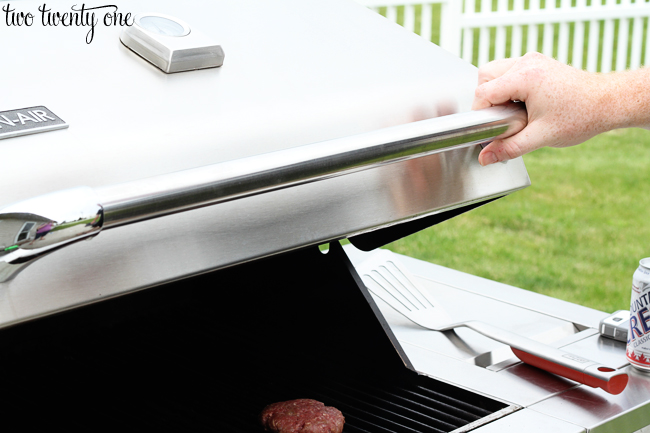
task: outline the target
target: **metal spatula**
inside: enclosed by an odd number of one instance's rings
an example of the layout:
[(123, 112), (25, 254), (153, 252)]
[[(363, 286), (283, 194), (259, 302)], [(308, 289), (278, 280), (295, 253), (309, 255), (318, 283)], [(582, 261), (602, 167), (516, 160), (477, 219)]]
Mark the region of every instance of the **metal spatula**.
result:
[(517, 357), (524, 362), (547, 371), (595, 388), (601, 388), (610, 394), (620, 394), (625, 388), (629, 379), (626, 373), (601, 364), (530, 339), (484, 322), (473, 320), (469, 321), (453, 322), (441, 306), (417, 281), (404, 266), (400, 264), (395, 255), (388, 250), (380, 250), (370, 259), (358, 266), (357, 270), (369, 291), (412, 322), (424, 328), (436, 331), (444, 331), (459, 327), (467, 327), (485, 336), (509, 346)]

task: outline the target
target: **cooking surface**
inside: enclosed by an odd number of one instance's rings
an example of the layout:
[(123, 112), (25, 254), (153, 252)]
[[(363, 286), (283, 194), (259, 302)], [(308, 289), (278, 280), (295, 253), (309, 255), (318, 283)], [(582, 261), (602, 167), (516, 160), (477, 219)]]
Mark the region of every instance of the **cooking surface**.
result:
[[(61, 425), (76, 431), (100, 424), (103, 429), (133, 430), (259, 432), (258, 414), (269, 403), (299, 398), (313, 398), (340, 409), (346, 418), (346, 433), (442, 433), (476, 426), (512, 412), (518, 407), (416, 374), (405, 368), (352, 276), (342, 251), (323, 255), (314, 247), (173, 283), (7, 329), (0, 333), (0, 368), (11, 373), (4, 382), (3, 391), (9, 397), (3, 419), (34, 427)], [(39, 408), (39, 416), (34, 416), (34, 408)]]

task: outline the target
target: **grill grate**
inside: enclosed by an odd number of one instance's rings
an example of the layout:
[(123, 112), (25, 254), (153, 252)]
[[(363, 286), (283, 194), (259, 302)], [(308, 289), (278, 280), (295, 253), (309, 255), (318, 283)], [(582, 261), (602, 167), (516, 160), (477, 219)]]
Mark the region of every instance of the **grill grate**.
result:
[[(346, 418), (345, 433), (429, 433), (450, 432), (507, 406), (501, 403), (416, 374), (400, 365), (388, 362), (374, 351), (376, 340), (366, 347), (355, 331), (367, 322), (350, 325), (342, 314), (336, 315), (345, 333), (328, 326), (325, 331), (336, 334), (325, 346), (319, 345), (321, 336), (306, 341), (304, 335), (288, 335), (284, 323), (273, 322), (272, 317), (297, 293), (289, 292), (282, 298), (277, 291), (256, 294), (262, 306), (251, 315), (257, 320), (242, 321), (239, 310), (214, 309), (225, 298), (217, 290), (206, 290), (213, 285), (216, 277), (225, 278), (222, 271), (101, 303), (3, 331), (0, 335), (0, 366), (3, 372), (3, 418), (19, 420), (25, 428), (63, 426), (70, 430), (123, 430), (261, 432), (257, 416), (268, 403), (298, 398), (313, 398), (340, 409)], [(310, 322), (293, 314), (286, 326), (316, 332), (321, 319)], [(239, 297), (230, 296), (227, 303), (244, 302), (249, 293), (242, 290)], [(344, 333), (351, 334), (352, 342), (342, 341)], [(379, 374), (367, 365), (379, 365)], [(317, 315), (317, 310), (308, 310), (307, 316)], [(251, 270), (243, 269), (242, 274), (252, 274)], [(321, 296), (319, 304), (328, 305)], [(356, 352), (349, 347), (361, 346)], [(272, 274), (259, 272), (267, 278)]]
[[(233, 334), (217, 335), (201, 327), (165, 327), (157, 322), (155, 334), (148, 325), (137, 328), (132, 325), (112, 334), (110, 338), (92, 341), (80, 347), (58, 345), (38, 358), (4, 365), (13, 371), (14, 381), (2, 387), (5, 395), (21, 396), (13, 402), (19, 407), (47, 407), (60, 411), (59, 421), (70, 406), (75, 406), (75, 415), (65, 419), (66, 425), (83, 424), (82, 420), (100, 420), (109, 411), (112, 419), (104, 422), (116, 428), (131, 427), (197, 431), (218, 429), (229, 432), (260, 432), (257, 415), (266, 404), (294, 398), (313, 398), (340, 409), (346, 418), (345, 433), (433, 433), (450, 432), (493, 412), (440, 393), (436, 389), (441, 383), (425, 377), (415, 376), (396, 384), (394, 380), (379, 382), (371, 377), (339, 377), (335, 381), (324, 372), (289, 372), (273, 363), (265, 363), (263, 368), (252, 371), (236, 371), (236, 362), (225, 362), (204, 348), (191, 351), (191, 346), (204, 344), (207, 338), (235, 345)], [(107, 394), (86, 402), (82, 396), (94, 394), (99, 389)], [(241, 356), (254, 358), (256, 354), (241, 352)], [(40, 395), (32, 395), (35, 387), (42, 389)], [(166, 377), (165, 370), (174, 375), (174, 379)], [(204, 357), (197, 366), (196, 357)], [(205, 363), (214, 366), (207, 370)]]

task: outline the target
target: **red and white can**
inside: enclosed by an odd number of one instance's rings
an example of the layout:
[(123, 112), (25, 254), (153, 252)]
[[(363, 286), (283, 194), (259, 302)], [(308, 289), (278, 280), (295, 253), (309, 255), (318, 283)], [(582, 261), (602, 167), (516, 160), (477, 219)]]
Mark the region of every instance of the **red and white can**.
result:
[(627, 346), (627, 358), (631, 365), (641, 370), (650, 372), (650, 257), (640, 260), (638, 268), (633, 276), (631, 303), (630, 304), (630, 316)]

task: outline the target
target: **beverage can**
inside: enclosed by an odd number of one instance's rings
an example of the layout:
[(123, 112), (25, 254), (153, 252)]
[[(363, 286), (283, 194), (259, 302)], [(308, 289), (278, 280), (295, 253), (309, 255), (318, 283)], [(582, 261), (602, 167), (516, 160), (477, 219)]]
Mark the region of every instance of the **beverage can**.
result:
[(631, 365), (642, 371), (650, 372), (650, 258), (646, 258), (639, 261), (639, 266), (633, 275), (632, 290), (630, 306), (630, 317), (626, 356)]

